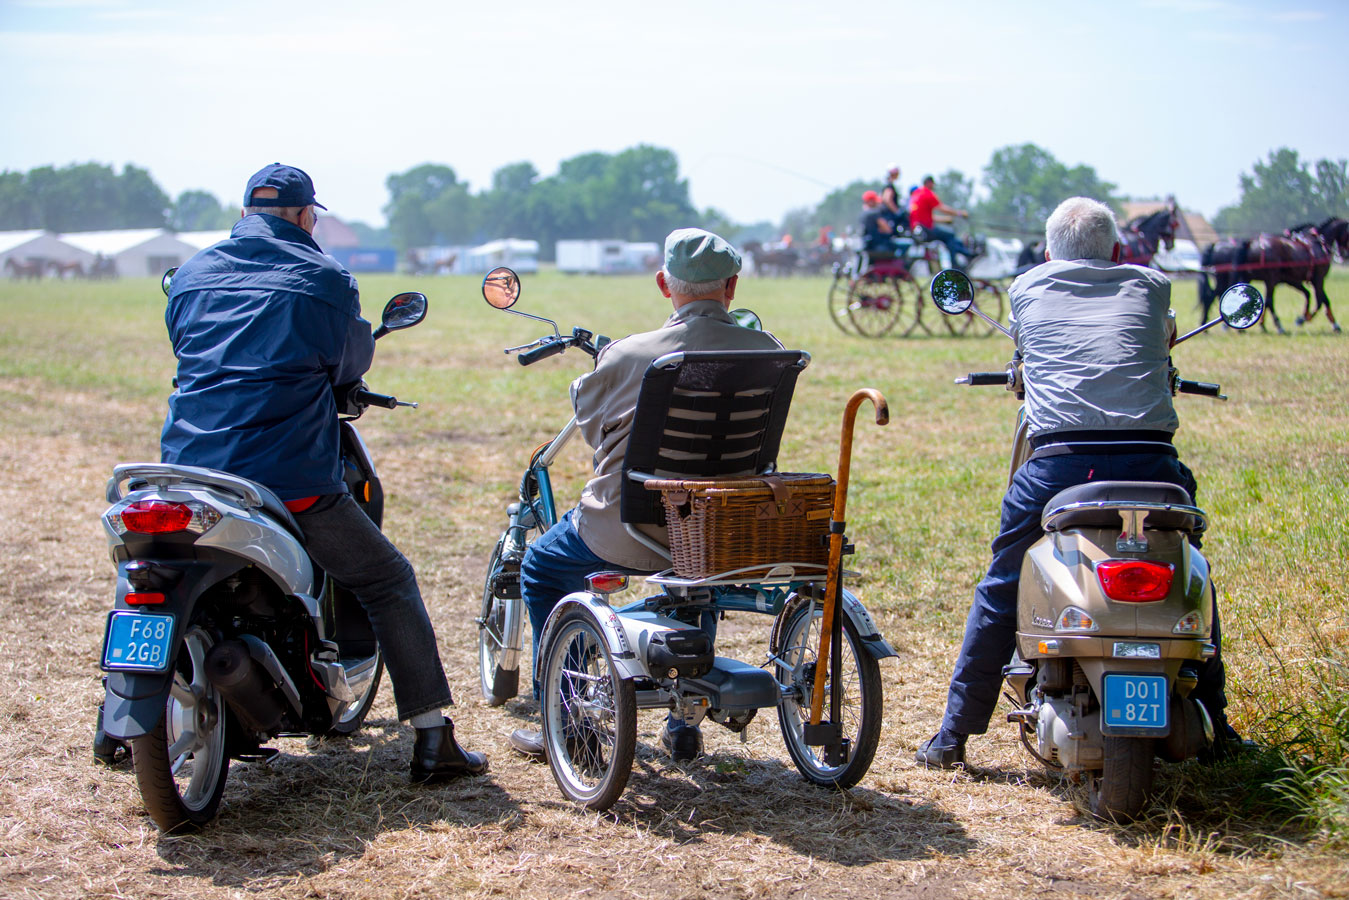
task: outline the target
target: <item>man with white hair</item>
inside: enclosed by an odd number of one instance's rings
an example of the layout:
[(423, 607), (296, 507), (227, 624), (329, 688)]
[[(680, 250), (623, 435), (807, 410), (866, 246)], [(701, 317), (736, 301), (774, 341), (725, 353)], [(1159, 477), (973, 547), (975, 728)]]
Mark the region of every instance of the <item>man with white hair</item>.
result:
[[(1169, 352), (1175, 337), (1168, 277), (1153, 269), (1118, 264), (1120, 245), (1115, 216), (1107, 206), (1088, 198), (1076, 197), (1063, 201), (1046, 222), (1046, 262), (1021, 275), (1009, 289), (1015, 342), (1020, 355), (1032, 456), (1014, 475), (1003, 499), (1000, 526), (989, 571), (977, 587), (939, 732), (919, 747), (916, 760), (925, 766), (947, 768), (964, 764), (967, 736), (985, 733), (996, 704), (1002, 669), (1011, 659), (1015, 648), (1017, 588), (1024, 554), (1042, 534), (1040, 520), (1045, 504), (1059, 491), (1093, 480), (1163, 481), (1181, 486), (1193, 497), (1197, 486), (1189, 469), (1179, 460), (1171, 438), (1178, 425), (1169, 382)], [(1207, 707), (1220, 739), (1236, 739), (1226, 721), (1221, 657), (1214, 658), (1201, 673), (1193, 696)], [(1215, 609), (1213, 643), (1220, 643)]]
[[(661, 328), (611, 342), (599, 352), (594, 370), (578, 378), (570, 389), (580, 433), (594, 450), (592, 476), (583, 489), (580, 504), (528, 547), (521, 565), (521, 587), (534, 635), (536, 675), (541, 633), (551, 610), (565, 595), (585, 588), (586, 575), (605, 570), (645, 575), (666, 568), (669, 564), (627, 533), (620, 518), (622, 467), (643, 376), (652, 361), (666, 354), (683, 351), (780, 350), (783, 346), (770, 334), (739, 326), (729, 313), (741, 267), (741, 255), (723, 238), (699, 228), (674, 230), (665, 240), (664, 267), (656, 273), (655, 284), (674, 310)], [(701, 736), (696, 727), (670, 720), (661, 741), (676, 760), (691, 760), (701, 753)], [(543, 757), (544, 747), (540, 732), (520, 729), (510, 735), (511, 747), (530, 756)], [(663, 527), (651, 535), (662, 544), (669, 540)], [(535, 696), (541, 688), (536, 677)]]

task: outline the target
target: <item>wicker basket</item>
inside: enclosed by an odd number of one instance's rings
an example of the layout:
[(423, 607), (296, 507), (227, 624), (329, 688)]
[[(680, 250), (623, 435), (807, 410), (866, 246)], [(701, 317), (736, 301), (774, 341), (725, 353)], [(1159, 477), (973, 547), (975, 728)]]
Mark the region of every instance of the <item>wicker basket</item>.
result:
[(833, 505), (834, 481), (828, 474), (783, 473), (769, 476), (721, 479), (647, 480), (646, 489), (661, 491), (668, 529), (673, 569), (683, 578), (702, 578), (726, 571), (776, 563), (804, 563), (825, 566), (828, 561), (828, 529)]

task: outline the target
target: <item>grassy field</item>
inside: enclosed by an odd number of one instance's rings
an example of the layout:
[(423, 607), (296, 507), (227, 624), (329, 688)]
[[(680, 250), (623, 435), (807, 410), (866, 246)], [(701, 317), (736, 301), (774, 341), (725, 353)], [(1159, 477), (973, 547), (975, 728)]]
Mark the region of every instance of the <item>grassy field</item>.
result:
[[(1015, 403), (1004, 391), (953, 386), (957, 374), (1001, 368), (1011, 348), (1003, 338), (861, 338), (844, 335), (827, 321), (826, 279), (744, 280), (738, 295), (786, 345), (810, 350), (814, 362), (801, 379), (779, 462), (788, 471), (834, 471), (843, 403), (856, 387), (877, 387), (890, 401), (889, 427), (858, 417), (848, 515), (861, 594), (901, 658), (883, 663), (886, 708), (881, 752), (863, 784), (846, 796), (809, 788), (793, 771), (771, 715), (755, 720), (746, 742), (709, 725), (708, 760), (676, 766), (654, 749), (658, 716), (640, 718), (638, 762), (628, 791), (609, 815), (584, 814), (563, 803), (545, 767), (510, 754), (505, 735), (534, 719), (531, 703), (488, 709), (477, 698), (473, 623), (486, 562), (527, 454), (566, 420), (566, 386), (589, 362), (574, 352), (523, 370), (500, 349), (541, 335), (539, 324), (487, 308), (474, 278), (362, 278), (368, 318), (397, 290), (422, 289), (432, 301), (425, 324), (381, 341), (370, 386), (421, 403), (419, 410), (371, 411), (361, 423), (389, 492), (387, 529), (416, 565), (459, 705), (455, 717), (461, 740), (492, 757), (491, 776), (427, 791), (405, 782), (412, 730), (397, 722), (386, 687), (363, 733), (347, 741), (280, 741), (272, 764), (235, 764), (219, 821), (201, 836), (163, 839), (141, 809), (130, 770), (96, 767), (88, 748), (99, 691), (97, 657), (115, 580), (99, 526), (104, 482), (116, 462), (155, 458), (173, 365), (157, 282), (0, 284), (0, 605), (0, 897), (393, 897), (410, 896), (765, 897), (1198, 897), (1349, 896), (1345, 785), (1349, 676), (1349, 336), (1334, 335), (1322, 314), (1289, 337), (1215, 330), (1178, 349), (1175, 360), (1185, 377), (1222, 383), (1231, 401), (1181, 397), (1178, 448), (1200, 480), (1199, 502), (1212, 516), (1204, 548), (1219, 581), (1233, 723), (1246, 735), (1281, 749), (1308, 773), (1272, 789), (1282, 757), (1272, 754), (1215, 768), (1165, 765), (1158, 774), (1159, 802), (1147, 819), (1122, 828), (1084, 818), (1080, 789), (1046, 778), (1002, 724), (970, 743), (971, 771), (952, 774), (916, 769), (912, 750), (936, 728), (968, 603), (994, 535)], [(648, 278), (582, 278), (546, 273), (526, 278), (520, 309), (616, 336), (657, 326), (669, 310)], [(744, 616), (727, 623), (724, 651), (759, 662), (770, 620)], [(588, 469), (588, 452), (576, 446), (557, 465), (559, 496), (575, 498)], [(1195, 325), (1194, 285), (1178, 282), (1174, 299), (1183, 326)], [(1349, 275), (1337, 271), (1328, 287), (1332, 300), (1349, 309)], [(1285, 287), (1278, 297), (1285, 324), (1295, 308)]]

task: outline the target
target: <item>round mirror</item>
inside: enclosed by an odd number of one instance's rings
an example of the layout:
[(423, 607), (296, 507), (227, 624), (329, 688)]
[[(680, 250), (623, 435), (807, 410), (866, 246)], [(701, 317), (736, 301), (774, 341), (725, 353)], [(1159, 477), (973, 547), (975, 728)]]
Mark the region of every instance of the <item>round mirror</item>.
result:
[(1237, 283), (1228, 288), (1222, 295), (1219, 302), (1219, 313), (1222, 319), (1228, 326), (1238, 329), (1246, 329), (1256, 324), (1262, 316), (1265, 305), (1264, 299), (1258, 290), (1248, 283)]
[(972, 283), (965, 273), (952, 269), (948, 269), (940, 272), (933, 278), (929, 289), (934, 303), (942, 312), (952, 315), (964, 313), (972, 306), (974, 294)]
[(521, 287), (519, 277), (514, 271), (506, 267), (498, 267), (488, 272), (484, 279), (482, 286), (483, 296), (490, 305), (498, 309), (508, 309), (519, 299)]
[(427, 296), (419, 292), (405, 292), (395, 296), (388, 301), (382, 313), (382, 327), (384, 331), (391, 331), (410, 327), (419, 323), (425, 318), (428, 308)]
[(172, 267), (165, 271), (161, 281), (162, 290), (166, 297), (169, 295), (171, 288), (171, 282), (174, 275), (179, 267)]
[(754, 311), (744, 308), (738, 308), (730, 311), (730, 316), (735, 320), (736, 324), (742, 327), (757, 331), (763, 331), (763, 326), (760, 318)]

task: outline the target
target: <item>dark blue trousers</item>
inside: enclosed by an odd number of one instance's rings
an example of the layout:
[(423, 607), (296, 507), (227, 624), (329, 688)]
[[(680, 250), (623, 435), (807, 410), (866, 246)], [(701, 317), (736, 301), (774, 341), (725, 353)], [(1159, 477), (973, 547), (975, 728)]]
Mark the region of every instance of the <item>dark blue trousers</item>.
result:
[[(1177, 484), (1194, 496), (1197, 487), (1191, 471), (1175, 457), (1161, 454), (1081, 455), (1053, 456), (1029, 461), (1016, 472), (1003, 499), (999, 532), (992, 545), (993, 557), (988, 572), (977, 587), (967, 622), (964, 639), (951, 681), (943, 727), (962, 734), (985, 734), (998, 698), (1002, 678), (1001, 670), (1014, 656), (1018, 585), (1024, 554), (1044, 534), (1039, 523), (1046, 503), (1059, 491), (1091, 481), (1112, 480), (1156, 481)], [(1190, 695), (1204, 703), (1216, 726), (1226, 725), (1221, 652), (1201, 669), (1198, 688)], [(1215, 603), (1212, 642), (1221, 647)]]

